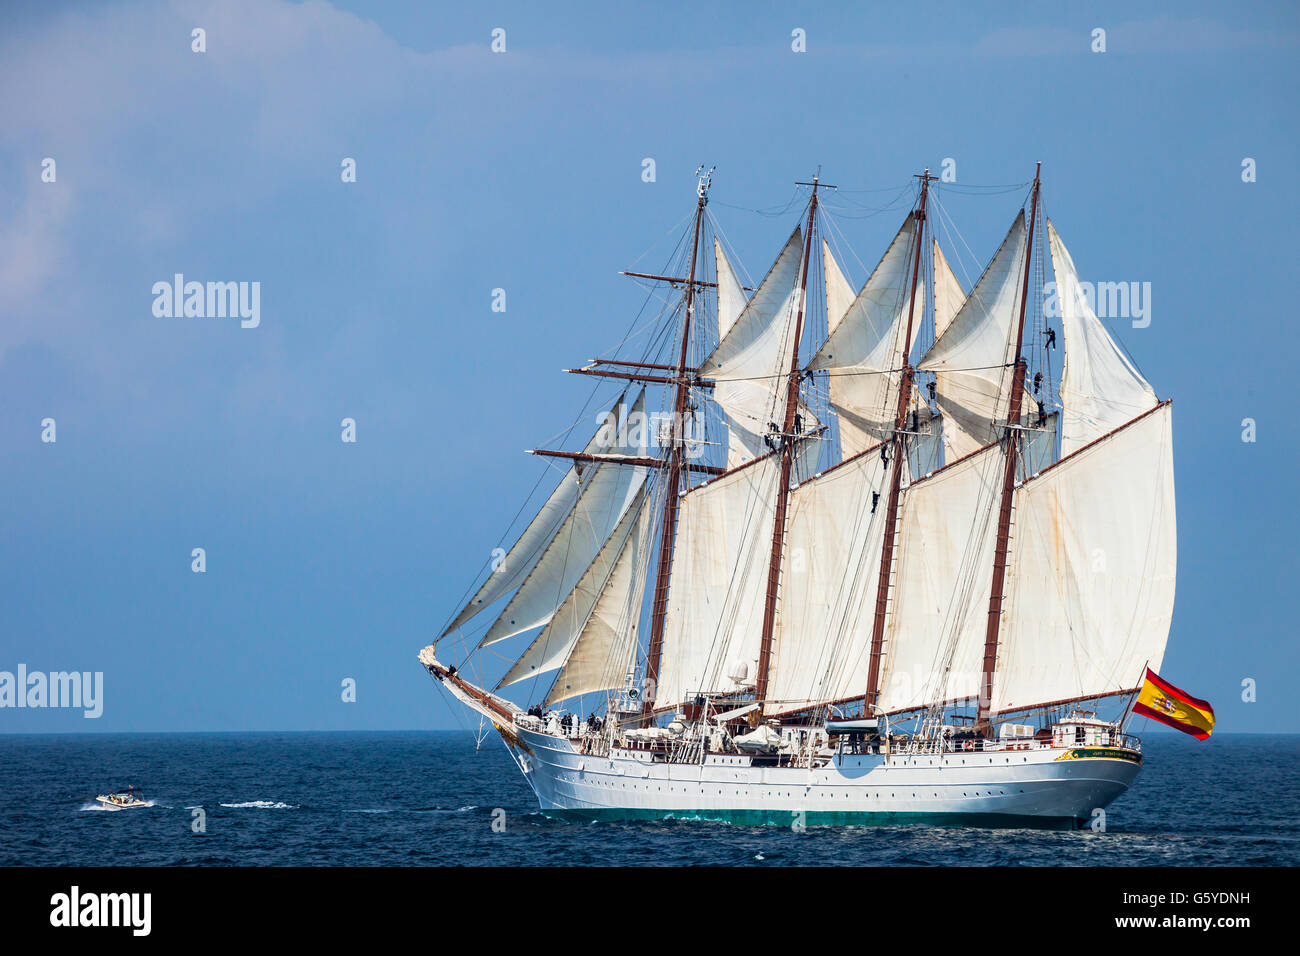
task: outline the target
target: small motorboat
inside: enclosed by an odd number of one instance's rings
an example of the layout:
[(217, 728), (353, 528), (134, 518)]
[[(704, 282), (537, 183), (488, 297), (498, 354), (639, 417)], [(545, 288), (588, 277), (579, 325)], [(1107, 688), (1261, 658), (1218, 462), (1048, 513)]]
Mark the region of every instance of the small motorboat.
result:
[(129, 785), (126, 791), (105, 794), (96, 796), (96, 802), (112, 809), (124, 809), (147, 806), (149, 805), (143, 798), (143, 794), (137, 789)]

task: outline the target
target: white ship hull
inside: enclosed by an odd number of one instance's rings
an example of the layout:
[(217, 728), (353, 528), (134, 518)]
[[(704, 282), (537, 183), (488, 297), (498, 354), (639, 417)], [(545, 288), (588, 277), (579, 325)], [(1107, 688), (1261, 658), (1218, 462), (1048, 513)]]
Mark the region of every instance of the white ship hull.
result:
[(429, 648), (421, 653), (421, 661), (459, 701), (491, 720), (538, 800), (541, 812), (560, 818), (618, 820), (691, 819), (747, 824), (801, 825), (914, 823), (1009, 827), (1074, 828), (1085, 825), (1129, 787), (1141, 769), (1141, 755), (1130, 737), (1131, 746), (1110, 745), (1101, 721), (1079, 733), (1099, 735), (1073, 743), (1073, 737), (993, 743), (989, 749), (936, 753), (838, 753), (819, 766), (776, 766), (775, 760), (735, 753), (705, 753), (695, 761), (669, 761), (651, 749), (612, 746), (602, 753), (584, 752), (584, 741), (522, 725), (531, 722), (507, 702), (461, 679), (438, 662)]
[(578, 742), (517, 727), (503, 739), (547, 815), (566, 818), (619, 820), (642, 819), (695, 819), (747, 824), (882, 824), (915, 823), (1014, 827), (1025, 826), (1073, 828), (1085, 824), (1129, 787), (1141, 768), (1140, 757), (1119, 748), (1091, 747), (938, 754), (840, 755), (821, 768), (754, 766), (752, 757), (729, 754), (707, 754), (701, 764), (655, 762), (648, 751), (613, 749), (606, 757), (581, 753)]

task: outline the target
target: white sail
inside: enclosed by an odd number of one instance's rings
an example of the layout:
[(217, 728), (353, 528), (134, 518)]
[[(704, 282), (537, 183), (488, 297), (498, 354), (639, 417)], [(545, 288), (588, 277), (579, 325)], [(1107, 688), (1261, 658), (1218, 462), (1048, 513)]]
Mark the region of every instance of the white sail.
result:
[(841, 459), (848, 460), (879, 443), (880, 439), (873, 435), (870, 429), (872, 423), (842, 408), (837, 410), (836, 416), (839, 428)]
[(800, 289), (797, 282), (802, 258), (801, 230), (796, 228), (765, 278), (710, 357), (701, 366), (700, 375), (714, 380), (713, 397), (726, 413), (729, 429), (728, 468), (762, 455), (766, 449), (763, 439), (772, 423), (783, 425)]
[(699, 691), (731, 690), (730, 676), (742, 668), (751, 684), (756, 674), (773, 530), (775, 496), (780, 472), (780, 457), (771, 454), (695, 488), (682, 496), (673, 557), (659, 680), (654, 699), (661, 705), (682, 701)]
[[(909, 474), (905, 472), (903, 484), (942, 466), (942, 417), (933, 414), (921, 398), (918, 390), (914, 388), (910, 400), (911, 411), (905, 423), (905, 430), (918, 433), (908, 435), (908, 459), (913, 464)], [(879, 430), (876, 423), (869, 423), (843, 408), (836, 413), (840, 432), (841, 460), (847, 461), (867, 450), (878, 447), (881, 440), (874, 432)]]
[(641, 508), (637, 528), (625, 543), (613, 570), (553, 685), (547, 696), (547, 704), (595, 691), (607, 690), (622, 685), (637, 644), (637, 628), (647, 577), (645, 573), (650, 551), (648, 544), (651, 508), (647, 505)]
[(1159, 670), (1168, 636), (1174, 602), (1177, 550), (1170, 405), (1163, 405), (1026, 483), (1016, 494), (1010, 597), (1004, 620), (992, 700), (994, 712), (1056, 701), (1112, 693), (1140, 685), (1144, 665)]
[(1062, 429), (1062, 456), (1067, 455), (1116, 428), (1158, 403), (1154, 390), (1119, 349), (1083, 295), (1072, 258), (1050, 220), (1047, 225), (1063, 325), (1065, 356), (1059, 393), (1065, 414)]
[[(443, 636), (461, 627), (484, 608), (492, 604), (520, 585), (533, 569), (572, 511), (582, 489), (582, 476), (598, 466), (588, 463), (574, 462), (558, 486), (501, 561), (497, 563), (492, 574), (446, 629)], [(609, 453), (617, 437), (615, 431), (603, 425), (584, 447), (583, 454)], [(602, 421), (617, 418), (623, 405), (624, 393)]]
[(988, 612), (1004, 456), (1001, 446), (995, 445), (946, 467), (909, 487), (904, 494), (878, 708), (885, 712), (925, 706), (938, 700), (964, 699), (978, 695)]
[[(1024, 211), (1020, 212), (995, 256), (969, 296), (920, 363), (919, 368), (936, 373), (937, 400), (944, 417), (944, 438), (948, 462), (956, 461), (998, 438), (993, 423), (1006, 420), (1016, 358), (1016, 338), (1026, 238)], [(1035, 405), (1026, 393), (1021, 415), (1032, 415)]]
[(718, 338), (719, 342), (726, 336), (743, 311), (748, 301), (745, 293), (718, 239), (714, 238), (717, 286)]
[(1040, 421), (1035, 418), (1027, 422), (1027, 430), (1022, 433), (1024, 438), (1018, 458), (1017, 481), (1022, 482), (1048, 467), (1055, 459), (1056, 439), (1060, 417), (1059, 413), (1053, 412)]
[(943, 335), (964, 304), (966, 297), (960, 282), (954, 274), (936, 239), (932, 240), (933, 256), (935, 337), (936, 341)]
[[(841, 699), (865, 692), (881, 550), (886, 522), (889, 466), (876, 454), (865, 454), (836, 466), (793, 489), (790, 499), (781, 578), (781, 596), (770, 669), (769, 698), (780, 702), (777, 709), (793, 709), (804, 702)], [(873, 493), (879, 495), (873, 509)]]
[(572, 591), (556, 611), (552, 618), (496, 686), (500, 689), (522, 680), (563, 667), (584, 630), (594, 609), (610, 582), (616, 567), (635, 538), (634, 532), (645, 510), (646, 492), (643, 486), (620, 522)]
[(847, 313), (855, 298), (852, 286), (846, 278), (832, 255), (828, 241), (823, 240), (823, 258), (828, 334), (833, 333)]
[[(828, 371), (830, 402), (841, 418), (841, 443), (846, 458), (869, 443), (867, 435), (879, 439), (890, 437), (897, 414), (901, 372), (921, 325), (919, 307), (914, 317), (911, 339), (904, 342), (909, 309), (916, 220), (909, 215), (873, 273), (808, 366), (811, 370)], [(925, 300), (924, 281), (918, 280), (918, 306)]]
[[(547, 623), (602, 548), (646, 480), (647, 468), (613, 463), (598, 463), (583, 470), (581, 481), (582, 488), (572, 509), (510, 601), (481, 641), (480, 646), (486, 646)], [(608, 453), (644, 457), (648, 441), (645, 427), (645, 394), (642, 390), (625, 420), (625, 427), (608, 426), (608, 431), (618, 433)]]
[(909, 429), (917, 433), (908, 436), (907, 452), (910, 469), (905, 476), (914, 482), (943, 466), (943, 448), (942, 444), (943, 420), (941, 415), (933, 415), (928, 407), (918, 402), (917, 413), (908, 424)]

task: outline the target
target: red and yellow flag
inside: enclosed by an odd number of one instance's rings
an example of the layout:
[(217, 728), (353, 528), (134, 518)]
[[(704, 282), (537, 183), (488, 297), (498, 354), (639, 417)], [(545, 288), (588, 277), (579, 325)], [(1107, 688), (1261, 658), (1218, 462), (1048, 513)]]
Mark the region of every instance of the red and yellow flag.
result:
[(1215, 715), (1212, 707), (1207, 701), (1195, 698), (1164, 680), (1151, 669), (1147, 668), (1143, 685), (1132, 710), (1202, 740), (1210, 737), (1215, 721)]

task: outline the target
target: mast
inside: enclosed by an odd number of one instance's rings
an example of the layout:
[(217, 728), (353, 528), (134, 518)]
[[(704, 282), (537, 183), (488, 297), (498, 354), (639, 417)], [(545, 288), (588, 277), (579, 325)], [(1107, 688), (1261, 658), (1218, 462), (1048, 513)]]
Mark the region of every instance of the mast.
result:
[(1027, 364), (1021, 352), (1026, 314), (1037, 207), (1040, 189), (1041, 161), (1037, 165), (1032, 191), (1030, 221), (1025, 250), (1024, 271), (1017, 328), (1015, 354), (1016, 359), (1006, 428), (1005, 457), (991, 591), (982, 668), (977, 720), (977, 727), (988, 725), (992, 700), (992, 684), (995, 667), (1003, 602), (1012, 505), (1019, 446), (1018, 434)]
[(911, 345), (923, 243), (929, 182), (933, 180), (927, 168), (921, 176), (922, 183), (920, 196), (914, 215), (917, 221), (914, 242), (915, 247), (908, 315), (905, 333), (904, 360), (899, 391), (899, 399), (893, 436), (890, 443), (894, 464), (892, 471), (880, 568), (863, 714), (869, 718), (878, 700), (880, 672), (891, 572), (894, 556), (902, 469), (906, 463), (906, 436), (904, 432), (914, 376), (914, 368), (911, 362)]
[(684, 422), (690, 382), (687, 376), (687, 358), (697, 285), (695, 280), (702, 221), (712, 174), (711, 168), (698, 182), (695, 220), (684, 316), (678, 361), (674, 371), (676, 386), (671, 446), (668, 457), (667, 483), (665, 490), (658, 563), (651, 621), (651, 633), (647, 653), (646, 686), (649, 691), (643, 703), (643, 720), (648, 720), (654, 706), (661, 660), (668, 594), (679, 502), (679, 488), (684, 459)]
[(813, 230), (818, 199), (819, 174), (809, 183), (798, 183), (812, 187), (800, 280), (800, 293), (793, 339), (782, 436), (781, 459), (774, 524), (755, 691), (755, 698), (760, 704), (760, 714), (767, 690), (782, 559), (782, 552), (795, 442), (793, 431), (798, 402), (798, 393), (800, 380), (799, 349), (806, 303), (806, 294)]

